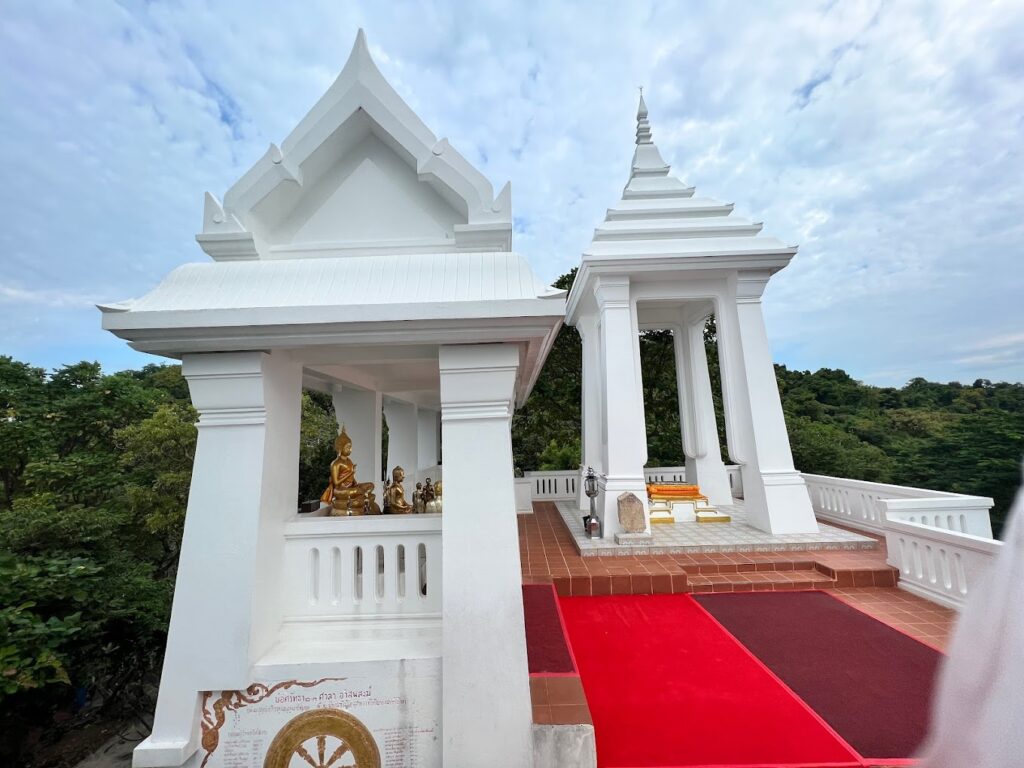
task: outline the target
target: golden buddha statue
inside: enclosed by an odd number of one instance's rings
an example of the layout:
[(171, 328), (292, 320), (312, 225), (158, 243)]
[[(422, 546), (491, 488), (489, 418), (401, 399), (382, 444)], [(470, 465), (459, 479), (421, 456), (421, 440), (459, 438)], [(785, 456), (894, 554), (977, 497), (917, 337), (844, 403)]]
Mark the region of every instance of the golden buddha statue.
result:
[(413, 506), (405, 499), (404, 488), (402, 484), (405, 477), (404, 469), (397, 465), (392, 472), (392, 481), (387, 487), (385, 494), (386, 501), (385, 506), (390, 514), (408, 514), (413, 512)]
[(375, 500), (374, 483), (358, 483), (355, 479), (355, 464), (351, 461), (352, 441), (343, 426), (335, 442), (337, 455), (330, 468), (330, 483), (320, 498), (322, 502), (330, 504), (332, 508), (331, 515), (360, 515), (366, 513), (379, 514), (380, 510)]

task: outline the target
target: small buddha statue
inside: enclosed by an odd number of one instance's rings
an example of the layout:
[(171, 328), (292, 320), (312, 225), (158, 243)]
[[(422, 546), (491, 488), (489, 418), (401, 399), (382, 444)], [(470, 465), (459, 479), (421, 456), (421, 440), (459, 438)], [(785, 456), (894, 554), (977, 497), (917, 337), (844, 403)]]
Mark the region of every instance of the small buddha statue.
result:
[(423, 491), (423, 485), (421, 482), (417, 482), (414, 489), (412, 502), (413, 504), (413, 512), (416, 514), (421, 514), (424, 512)]
[(365, 513), (380, 514), (380, 509), (376, 503), (373, 483), (357, 483), (355, 477), (355, 464), (351, 461), (352, 441), (343, 426), (335, 442), (337, 455), (330, 468), (330, 483), (321, 497), (321, 501), (331, 505), (331, 515), (357, 515)]
[(436, 488), (432, 482), (431, 478), (427, 477), (425, 481), (423, 492), (424, 511), (427, 513), (435, 513), (439, 511), (436, 502)]
[(403, 483), (405, 475), (403, 468), (397, 465), (392, 472), (392, 481), (387, 487), (385, 494), (385, 504), (386, 508), (390, 514), (408, 514), (413, 512), (413, 506), (405, 499), (405, 495)]

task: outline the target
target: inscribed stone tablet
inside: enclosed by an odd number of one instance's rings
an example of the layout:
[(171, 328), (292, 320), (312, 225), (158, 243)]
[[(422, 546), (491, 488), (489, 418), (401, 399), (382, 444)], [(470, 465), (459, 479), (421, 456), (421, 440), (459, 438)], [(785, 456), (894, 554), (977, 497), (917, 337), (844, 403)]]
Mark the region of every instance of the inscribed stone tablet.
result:
[(624, 492), (617, 497), (619, 523), (622, 530), (627, 533), (640, 533), (646, 531), (646, 525), (643, 502), (632, 492)]

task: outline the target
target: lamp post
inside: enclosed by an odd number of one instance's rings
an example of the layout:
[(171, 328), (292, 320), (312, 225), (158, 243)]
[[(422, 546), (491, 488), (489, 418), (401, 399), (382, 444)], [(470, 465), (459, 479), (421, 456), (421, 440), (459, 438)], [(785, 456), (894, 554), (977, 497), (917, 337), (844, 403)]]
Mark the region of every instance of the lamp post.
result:
[(598, 488), (597, 477), (592, 467), (588, 467), (584, 482), (584, 489), (585, 493), (589, 499), (590, 507), (589, 514), (583, 517), (584, 529), (589, 538), (601, 538), (601, 523), (600, 519), (596, 514), (595, 503), (595, 499), (598, 494)]

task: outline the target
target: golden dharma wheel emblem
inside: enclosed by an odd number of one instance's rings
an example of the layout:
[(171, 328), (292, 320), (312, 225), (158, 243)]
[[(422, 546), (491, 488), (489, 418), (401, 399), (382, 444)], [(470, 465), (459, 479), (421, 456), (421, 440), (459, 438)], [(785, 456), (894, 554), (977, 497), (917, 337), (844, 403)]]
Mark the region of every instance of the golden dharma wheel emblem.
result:
[(338, 709), (318, 709), (302, 713), (286, 723), (273, 740), (264, 759), (263, 768), (372, 768), (380, 768), (380, 754), (373, 736), (363, 723), (353, 715)]

